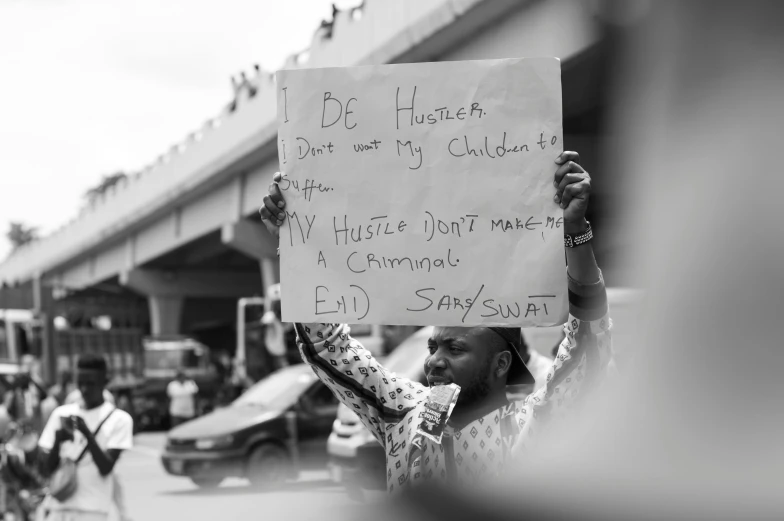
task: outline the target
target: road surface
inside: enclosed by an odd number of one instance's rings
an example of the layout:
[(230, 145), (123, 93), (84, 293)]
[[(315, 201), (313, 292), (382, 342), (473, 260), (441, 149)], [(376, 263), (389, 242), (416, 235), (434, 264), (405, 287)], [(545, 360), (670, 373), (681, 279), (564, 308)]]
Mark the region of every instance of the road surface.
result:
[(327, 470), (305, 472), (298, 481), (287, 485), (282, 489), (268, 492), (252, 489), (243, 479), (228, 479), (216, 490), (200, 490), (187, 479), (170, 476), (163, 470), (159, 456), (165, 442), (165, 435), (161, 433), (144, 433), (136, 436), (134, 449), (123, 454), (117, 466), (130, 516), (133, 521), (229, 521), (249, 519), (280, 520), (319, 519), (353, 519), (363, 507), (350, 500), (342, 488), (330, 483)]

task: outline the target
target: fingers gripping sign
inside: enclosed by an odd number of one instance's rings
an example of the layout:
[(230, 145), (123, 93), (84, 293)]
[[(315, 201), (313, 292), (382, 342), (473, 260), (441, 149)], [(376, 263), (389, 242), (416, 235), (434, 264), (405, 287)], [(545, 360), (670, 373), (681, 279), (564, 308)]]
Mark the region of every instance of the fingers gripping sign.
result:
[(285, 207), (285, 202), (278, 184), (281, 180), (282, 176), (280, 172), (276, 172), (269, 187), (269, 193), (263, 197), (263, 204), (259, 211), (262, 221), (269, 232), (275, 237), (279, 237), (280, 228), (286, 216)]
[(564, 211), (564, 223), (575, 223), (582, 222), (585, 216), (591, 191), (591, 180), (590, 176), (579, 163), (579, 153), (571, 151), (564, 151), (555, 161), (559, 166), (554, 176), (554, 185), (556, 189), (554, 200)]

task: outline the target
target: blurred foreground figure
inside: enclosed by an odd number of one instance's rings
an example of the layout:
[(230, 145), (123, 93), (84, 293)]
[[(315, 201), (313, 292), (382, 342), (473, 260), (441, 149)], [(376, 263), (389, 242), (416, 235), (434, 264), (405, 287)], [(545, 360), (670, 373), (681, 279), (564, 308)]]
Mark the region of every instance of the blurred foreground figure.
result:
[(645, 16), (626, 28), (617, 48), (625, 53), (614, 73), (618, 96), (613, 103), (611, 161), (628, 182), (627, 201), (634, 201), (625, 232), (635, 250), (628, 260), (637, 268), (648, 292), (638, 346), (615, 346), (636, 351), (618, 389), (599, 403), (589, 420), (551, 430), (571, 436), (550, 437), (551, 447), (542, 447), (519, 469), (520, 474), (491, 489), (458, 496), (442, 489), (418, 493), (398, 511), (386, 512), (391, 520), (405, 513), (411, 519), (582, 519), (784, 519), (784, 501), (781, 490), (784, 459), (781, 372), (784, 367), (781, 316), (784, 301), (782, 195), (777, 164), (782, 140), (784, 64), (784, 3), (774, 2), (645, 2)]

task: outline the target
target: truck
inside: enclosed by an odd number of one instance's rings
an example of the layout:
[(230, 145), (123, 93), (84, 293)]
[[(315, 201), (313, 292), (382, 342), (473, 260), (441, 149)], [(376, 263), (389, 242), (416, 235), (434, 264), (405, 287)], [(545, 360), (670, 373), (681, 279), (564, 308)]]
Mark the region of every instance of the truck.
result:
[(167, 388), (168, 384), (175, 379), (180, 370), (198, 385), (199, 392), (196, 398), (196, 413), (198, 417), (211, 411), (214, 406), (220, 386), (220, 378), (216, 369), (211, 360), (209, 347), (190, 337), (179, 335), (147, 336), (142, 339), (143, 355), (142, 381), (133, 388), (133, 408), (138, 429), (167, 427), (169, 422), (167, 403), (168, 403)]
[[(50, 384), (67, 372), (73, 375), (78, 357), (86, 353), (99, 353), (108, 361), (110, 381), (107, 388), (113, 395), (118, 406), (133, 415), (137, 429), (165, 426), (168, 421), (166, 387), (175, 377), (178, 369), (183, 369), (187, 376), (196, 381), (200, 389), (196, 410), (205, 412), (210, 409), (219, 381), (216, 370), (211, 364), (209, 348), (193, 339), (185, 336), (149, 337), (139, 328), (71, 328), (55, 323), (52, 339), (53, 375), (49, 375)], [(32, 355), (40, 361), (41, 351), (42, 321), (30, 310), (0, 310), (0, 365), (9, 369), (20, 368), (25, 355)]]
[[(207, 346), (188, 336), (147, 337), (141, 328), (122, 328), (96, 322), (93, 327), (70, 327), (63, 319), (55, 319), (50, 338), (49, 357), (42, 375), (50, 386), (59, 380), (59, 376), (67, 372), (73, 375), (77, 358), (84, 353), (98, 353), (106, 358), (110, 371), (109, 391), (113, 394), (119, 407), (129, 412), (134, 418), (137, 429), (163, 428), (168, 424), (166, 385), (176, 377), (177, 368), (184, 369), (188, 377), (195, 380), (200, 389), (197, 401), (197, 413), (205, 413), (217, 404), (226, 403), (245, 388), (273, 372), (275, 367), (265, 344), (265, 326), (261, 319), (267, 309), (279, 309), (280, 284), (269, 287), (265, 297), (249, 297), (238, 299), (237, 306), (236, 344), (223, 350), (227, 354), (234, 350), (230, 369), (230, 396), (225, 397), (225, 374), (219, 374), (213, 363), (222, 346), (213, 351)], [(32, 310), (0, 310), (0, 363), (20, 366), (23, 355), (33, 355), (40, 361), (43, 357), (44, 320)], [(363, 341), (364, 345), (377, 355), (383, 354), (386, 340), (380, 325), (352, 325), (352, 334)], [(301, 359), (294, 341), (294, 332), (287, 324), (288, 364), (300, 363)]]

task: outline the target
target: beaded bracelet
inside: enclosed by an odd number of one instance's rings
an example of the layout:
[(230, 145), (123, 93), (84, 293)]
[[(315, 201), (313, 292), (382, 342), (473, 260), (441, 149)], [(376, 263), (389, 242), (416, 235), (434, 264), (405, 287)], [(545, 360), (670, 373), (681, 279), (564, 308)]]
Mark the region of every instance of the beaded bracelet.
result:
[(580, 234), (564, 234), (564, 243), (565, 247), (572, 248), (588, 242), (593, 239), (592, 229), (589, 222), (586, 220), (588, 227), (586, 231)]

